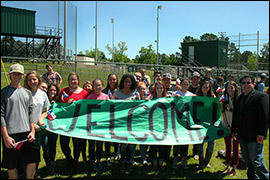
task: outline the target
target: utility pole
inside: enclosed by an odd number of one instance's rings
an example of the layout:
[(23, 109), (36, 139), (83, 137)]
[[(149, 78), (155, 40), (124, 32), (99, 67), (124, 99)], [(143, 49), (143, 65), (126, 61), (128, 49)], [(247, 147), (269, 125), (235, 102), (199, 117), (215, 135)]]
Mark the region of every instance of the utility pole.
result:
[(65, 1), (64, 4), (64, 63), (66, 59), (66, 49), (67, 39), (66, 41), (67, 34), (66, 36), (67, 28), (67, 1)]
[(259, 31), (257, 31), (257, 72), (259, 69)]
[(77, 6), (76, 8), (76, 18), (75, 33), (75, 73), (77, 73)]
[(95, 61), (98, 61), (97, 52), (97, 0), (96, 3), (96, 14), (95, 27)]

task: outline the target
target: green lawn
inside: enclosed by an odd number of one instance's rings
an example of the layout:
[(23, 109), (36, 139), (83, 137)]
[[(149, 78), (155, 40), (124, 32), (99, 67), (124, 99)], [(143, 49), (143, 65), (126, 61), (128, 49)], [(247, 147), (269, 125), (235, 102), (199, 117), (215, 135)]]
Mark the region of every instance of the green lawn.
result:
[[(105, 179), (143, 179), (147, 178), (156, 179), (247, 179), (247, 169), (238, 169), (236, 176), (231, 177), (227, 175), (222, 175), (222, 172), (226, 167), (224, 163), (226, 159), (222, 159), (216, 156), (219, 149), (225, 150), (225, 144), (223, 139), (216, 140), (216, 143), (213, 155), (211, 159), (210, 163), (212, 167), (201, 170), (198, 167), (199, 160), (195, 160), (192, 156), (192, 145), (189, 146), (189, 155), (190, 155), (188, 159), (189, 169), (185, 170), (178, 165), (178, 169), (174, 171), (171, 167), (171, 162), (167, 165), (165, 171), (153, 171), (151, 167), (151, 162), (148, 167), (142, 166), (140, 159), (139, 147), (137, 144), (137, 148), (135, 156), (135, 160), (139, 162), (137, 167), (135, 167), (131, 173), (120, 173), (118, 164), (114, 164), (110, 167), (105, 166), (105, 159), (102, 157), (103, 169), (100, 173), (92, 173), (89, 164), (84, 165), (82, 162), (82, 157), (80, 157), (79, 164), (77, 169), (71, 172), (66, 168), (66, 162), (64, 159), (64, 155), (62, 154), (58, 137), (57, 148), (56, 161), (57, 169), (56, 167), (57, 174), (53, 176), (48, 175), (46, 172), (45, 163), (43, 157), (41, 159), (38, 170), (39, 177), (46, 179), (63, 178), (71, 179), (76, 178), (83, 178), (87, 179), (91, 178), (100, 179), (98, 178)], [(269, 169), (269, 134), (268, 139), (264, 141), (264, 153), (265, 151), (264, 159), (268, 169)], [(6, 169), (1, 168), (1, 178), (5, 179), (8, 177)], [(70, 141), (70, 146), (72, 151), (72, 141)], [(111, 152), (113, 152), (113, 147), (111, 147)], [(41, 154), (42, 156), (42, 149)], [(1, 150), (2, 153), (2, 147)], [(172, 151), (171, 154), (172, 157)]]
[[(217, 152), (220, 150), (225, 150), (225, 143), (223, 138), (216, 141), (214, 152), (212, 158), (210, 162), (212, 168), (206, 168), (203, 170), (198, 169), (199, 160), (196, 160), (191, 156), (192, 152), (192, 146), (189, 146), (189, 157), (188, 159), (189, 169), (187, 170), (182, 169), (180, 165), (176, 171), (171, 168), (171, 162), (167, 165), (165, 171), (153, 171), (150, 162), (148, 167), (142, 167), (140, 159), (139, 146), (137, 146), (137, 150), (135, 156), (135, 160), (139, 162), (137, 167), (135, 167), (131, 173), (121, 173), (118, 164), (114, 164), (110, 167), (106, 167), (104, 158), (101, 159), (104, 164), (103, 169), (100, 173), (92, 173), (89, 164), (84, 165), (82, 162), (82, 157), (80, 157), (79, 164), (77, 169), (71, 172), (66, 167), (66, 161), (64, 160), (64, 156), (61, 150), (58, 137), (57, 147), (56, 162), (57, 167), (56, 170), (57, 174), (53, 176), (48, 175), (46, 172), (45, 164), (44, 160), (42, 156), (42, 149), (41, 152), (41, 161), (38, 168), (38, 173), (41, 178), (48, 179), (53, 179), (64, 178), (68, 179), (79, 178), (90, 179), (88, 178), (99, 179), (171, 179), (247, 179), (247, 169), (238, 169), (237, 175), (230, 177), (227, 175), (222, 175), (222, 171), (224, 170), (226, 166), (224, 163), (226, 159), (221, 159), (217, 157)], [(94, 69), (81, 69), (76, 72), (89, 72), (89, 76), (85, 76), (82, 73), (81, 80), (81, 86), (84, 81), (88, 79), (92, 80), (97, 77), (102, 78), (105, 84), (107, 76), (110, 72), (98, 72)], [(59, 65), (54, 65), (53, 68), (55, 71), (62, 72), (63, 81), (62, 88), (67, 86), (67, 75), (72, 71), (74, 71), (74, 69), (66, 67)], [(28, 65), (24, 65), (26, 74), (30, 69), (37, 69), (40, 74), (46, 73), (45, 64), (30, 64)], [(264, 159), (267, 167), (269, 170), (269, 132), (268, 137), (264, 142)], [(6, 179), (8, 178), (7, 171), (6, 169), (1, 168), (1, 178)], [(1, 73), (1, 88), (5, 87), (7, 84), (3, 73)], [(9, 64), (5, 63), (6, 71), (9, 71)], [(2, 139), (1, 137), (1, 161), (2, 159)], [(73, 152), (72, 141), (70, 141), (70, 147)], [(111, 152), (113, 152), (113, 147), (111, 147)], [(88, 150), (87, 153), (88, 156)], [(171, 154), (172, 157), (172, 151)]]

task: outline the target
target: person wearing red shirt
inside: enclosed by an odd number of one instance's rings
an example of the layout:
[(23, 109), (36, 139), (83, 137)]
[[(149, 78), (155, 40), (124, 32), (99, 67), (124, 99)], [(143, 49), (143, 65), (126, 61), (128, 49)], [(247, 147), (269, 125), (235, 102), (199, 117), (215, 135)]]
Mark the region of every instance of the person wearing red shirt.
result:
[[(58, 102), (68, 103), (72, 103), (81, 99), (86, 99), (88, 92), (80, 87), (79, 86), (79, 76), (75, 72), (71, 72), (69, 75), (68, 79), (69, 87), (64, 87), (66, 88), (61, 89), (58, 100)], [(69, 169), (72, 169), (76, 167), (79, 159), (80, 153), (84, 149), (86, 149), (86, 140), (72, 137), (73, 145), (73, 149), (74, 161), (71, 155), (71, 151), (69, 147), (70, 137), (66, 136), (60, 135), (60, 141), (61, 149), (65, 156), (67, 160), (67, 165)]]

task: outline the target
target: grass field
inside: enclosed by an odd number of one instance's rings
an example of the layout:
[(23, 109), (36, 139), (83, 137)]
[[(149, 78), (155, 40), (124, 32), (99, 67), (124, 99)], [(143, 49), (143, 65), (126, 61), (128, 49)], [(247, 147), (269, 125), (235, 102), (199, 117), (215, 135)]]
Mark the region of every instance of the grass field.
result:
[[(90, 168), (90, 164), (83, 164), (80, 156), (78, 168), (72, 172), (67, 169), (65, 160), (59, 144), (59, 137), (57, 143), (56, 164), (57, 165), (56, 170), (57, 174), (52, 176), (47, 173), (44, 160), (42, 156), (42, 149), (41, 152), (41, 161), (38, 168), (38, 175), (43, 179), (76, 179), (144, 179), (247, 179), (247, 169), (238, 169), (236, 176), (231, 177), (227, 175), (222, 175), (222, 171), (224, 170), (226, 166), (224, 163), (226, 159), (221, 159), (217, 157), (218, 151), (221, 150), (225, 150), (225, 143), (223, 138), (216, 141), (214, 152), (210, 162), (212, 168), (206, 168), (202, 170), (198, 168), (199, 161), (191, 157), (192, 153), (192, 145), (189, 146), (189, 155), (188, 159), (189, 169), (185, 171), (180, 165), (176, 171), (171, 168), (171, 162), (167, 163), (165, 170), (161, 171), (153, 171), (152, 167), (150, 162), (148, 167), (143, 166), (140, 160), (139, 145), (137, 148), (135, 155), (135, 161), (138, 162), (138, 166), (134, 167), (132, 173), (121, 173), (118, 164), (114, 164), (110, 167), (105, 166), (105, 159), (102, 157), (103, 169), (101, 172), (97, 173), (92, 172)], [(264, 159), (267, 167), (269, 170), (269, 131), (268, 134), (268, 138), (264, 142)], [(71, 70), (66, 69), (64, 70), (62, 69), (62, 72), (66, 72), (66, 74), (61, 74), (63, 78), (63, 83), (61, 87), (62, 88), (67, 86), (67, 75)], [(45, 64), (41, 64), (36, 67), (40, 74), (46, 73)], [(96, 71), (87, 70), (94, 75), (90, 77), (84, 77), (80, 79), (82, 84), (86, 78), (93, 80), (96, 76)], [(8, 179), (7, 169), (1, 168), (1, 179)], [(7, 85), (4, 75), (5, 74), (1, 74), (1, 89)], [(30, 67), (26, 66), (25, 67), (27, 73), (31, 68), (34, 69), (32, 63)], [(101, 78), (106, 82), (106, 79), (109, 72)], [(55, 66), (54, 70), (59, 71), (61, 70), (58, 66)], [(1, 137), (1, 162), (2, 160), (2, 139)], [(5, 64), (7, 72), (9, 69), (9, 64)], [(72, 141), (70, 141), (70, 147), (73, 152)], [(113, 147), (111, 147), (111, 154), (113, 151)], [(83, 69), (82, 71), (87, 71)], [(172, 151), (171, 154), (172, 157)]]
[[(226, 165), (224, 164), (225, 160), (217, 157), (218, 150), (225, 150), (225, 146), (224, 139), (216, 140), (216, 143), (213, 155), (210, 162), (212, 168), (206, 168), (202, 170), (198, 167), (199, 160), (195, 160), (192, 156), (192, 145), (189, 146), (189, 155), (188, 159), (189, 169), (187, 170), (183, 169), (179, 164), (177, 170), (172, 170), (170, 161), (163, 172), (162, 170), (154, 171), (153, 172), (152, 167), (150, 162), (148, 167), (142, 166), (140, 159), (139, 147), (137, 144), (137, 149), (135, 155), (135, 159), (138, 163), (138, 166), (134, 167), (132, 173), (121, 173), (119, 169), (119, 164), (114, 164), (110, 167), (106, 166), (104, 157), (102, 159), (103, 167), (104, 167), (102, 171), (98, 173), (91, 172), (90, 164), (82, 164), (82, 157), (80, 157), (79, 164), (77, 169), (71, 172), (67, 169), (65, 160), (61, 150), (58, 137), (57, 147), (56, 162), (56, 170), (57, 174), (52, 176), (48, 175), (45, 167), (45, 163), (43, 157), (41, 159), (38, 170), (38, 175), (43, 179), (59, 179), (57, 178), (70, 179), (76, 178), (93, 179), (247, 179), (247, 169), (238, 169), (236, 176), (231, 177), (227, 175), (223, 175), (222, 172), (225, 169)], [(264, 153), (265, 151), (264, 159), (268, 169), (269, 169), (269, 134), (268, 139), (264, 141)], [(6, 169), (1, 168), (1, 178), (6, 179), (8, 178), (7, 171)], [(70, 143), (71, 151), (72, 149), (72, 140)], [(111, 152), (113, 152), (113, 147), (111, 147)], [(42, 156), (42, 149), (41, 154)], [(2, 153), (2, 147), (1, 150)]]

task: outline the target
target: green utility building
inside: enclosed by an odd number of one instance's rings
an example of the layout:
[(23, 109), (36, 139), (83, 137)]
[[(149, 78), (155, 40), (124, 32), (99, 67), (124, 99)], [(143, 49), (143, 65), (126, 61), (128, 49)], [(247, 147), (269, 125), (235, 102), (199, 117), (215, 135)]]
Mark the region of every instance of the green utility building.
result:
[(35, 34), (35, 15), (36, 11), (34, 11), (23, 9), (9, 7), (1, 6), (1, 34), (8, 35), (24, 36), (25, 37), (34, 36)]
[(230, 42), (223, 40), (210, 40), (212, 41), (207, 41), (187, 42), (181, 43), (182, 49), (182, 54), (186, 57), (188, 57), (190, 65), (191, 64), (193, 64), (195, 60), (204, 66), (214, 67), (227, 67), (227, 61), (228, 43)]

